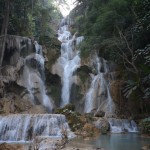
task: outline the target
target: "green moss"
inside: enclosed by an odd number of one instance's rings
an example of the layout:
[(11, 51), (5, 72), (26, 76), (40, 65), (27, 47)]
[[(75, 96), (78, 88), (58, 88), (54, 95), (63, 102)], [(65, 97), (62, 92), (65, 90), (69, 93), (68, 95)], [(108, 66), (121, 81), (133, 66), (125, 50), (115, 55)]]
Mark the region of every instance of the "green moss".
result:
[(150, 116), (149, 118), (143, 119), (140, 123), (140, 125), (142, 133), (146, 134), (150, 134)]
[(80, 118), (81, 115), (77, 112), (74, 111), (75, 107), (74, 105), (70, 104), (66, 105), (64, 108), (60, 108), (56, 110), (55, 111), (56, 114), (64, 114), (66, 117), (68, 121), (68, 123), (72, 131), (75, 131), (81, 129), (83, 126), (83, 124)]
[(89, 73), (92, 73), (92, 68), (89, 67), (85, 65), (86, 66), (81, 66), (81, 67), (77, 69), (76, 73), (80, 78), (83, 83), (88, 79), (89, 75)]
[(60, 43), (56, 37), (42, 36), (40, 36), (39, 41), (41, 45), (45, 45), (46, 47), (47, 48), (51, 48), (49, 49), (53, 48), (57, 50), (60, 50)]

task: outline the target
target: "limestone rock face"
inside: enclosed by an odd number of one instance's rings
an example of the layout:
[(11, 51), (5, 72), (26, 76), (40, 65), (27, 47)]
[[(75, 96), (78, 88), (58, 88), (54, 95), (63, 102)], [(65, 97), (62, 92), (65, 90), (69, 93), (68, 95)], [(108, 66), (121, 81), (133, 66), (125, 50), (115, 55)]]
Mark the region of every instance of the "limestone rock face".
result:
[(110, 84), (110, 89), (112, 97), (114, 101), (114, 102), (119, 103), (122, 99), (122, 92), (121, 94), (122, 87), (124, 83), (123, 81), (119, 80), (113, 80)]
[(2, 72), (2, 80), (5, 84), (6, 83), (12, 82), (17, 80), (17, 68), (13, 66), (6, 66), (1, 70)]
[(0, 99), (0, 106), (1, 112), (5, 113), (3, 114), (16, 113), (20, 113), (26, 111), (32, 107), (32, 104), (27, 100), (22, 100), (21, 97), (14, 95), (10, 95), (12, 96), (8, 98), (4, 98)]
[[(49, 107), (49, 111), (52, 111), (53, 107), (53, 101), (50, 96), (47, 95), (47, 88), (45, 85), (45, 62), (49, 64), (50, 63), (55, 63), (50, 59), (46, 57), (55, 54), (55, 47), (53, 47), (53, 51), (50, 51), (50, 52), (46, 49), (42, 50), (42, 47), (37, 42), (30, 39), (31, 38), (16, 36), (9, 36), (8, 34), (6, 42), (6, 47), (4, 53), (4, 57), (2, 58), (3, 62), (2, 63), (2, 67), (0, 71), (0, 76), (1, 80), (0, 85), (0, 98), (4, 98), (3, 97), (7, 98), (6, 96), (10, 94), (13, 95), (18, 95), (20, 100), (27, 100), (36, 105), (43, 104), (45, 107)], [(13, 113), (26, 111), (26, 110), (22, 108), (21, 103), (19, 107), (17, 106), (17, 102), (19, 106), (19, 102), (18, 100), (15, 104), (15, 109), (13, 103), (13, 99), (10, 99), (8, 103), (4, 105), (4, 109), (6, 105), (6, 108), (8, 108), (10, 104), (12, 108), (13, 109), (15, 110), (8, 111), (10, 110), (4, 110), (8, 113), (12, 113), (10, 112), (12, 111)], [(54, 46), (55, 45), (59, 45), (60, 44), (55, 42)], [(54, 59), (54, 56), (51, 57)], [(48, 64), (49, 68), (51, 67)], [(16, 110), (17, 107), (19, 110)]]

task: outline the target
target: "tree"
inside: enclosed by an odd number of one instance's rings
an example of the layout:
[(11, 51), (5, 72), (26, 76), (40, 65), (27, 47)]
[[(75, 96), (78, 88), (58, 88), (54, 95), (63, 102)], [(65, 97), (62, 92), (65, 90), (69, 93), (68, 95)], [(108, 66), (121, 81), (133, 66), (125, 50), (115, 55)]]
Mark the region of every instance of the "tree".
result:
[(6, 0), (5, 3), (5, 10), (3, 20), (1, 32), (1, 34), (3, 37), (2, 36), (3, 39), (1, 52), (0, 63), (0, 67), (1, 67), (3, 59), (3, 58), (5, 47), (6, 38), (8, 29), (9, 18), (10, 10), (10, 0)]
[(149, 65), (150, 59), (150, 47), (149, 49), (150, 41), (150, 1), (146, 0), (140, 1), (142, 0), (94, 0), (90, 1), (84, 0), (77, 0), (78, 4), (71, 14), (75, 21), (74, 27), (77, 29), (72, 30), (80, 33), (78, 34), (84, 35), (85, 39), (81, 45), (81, 51), (82, 57), (86, 57), (95, 51), (102, 57), (109, 60), (113, 61), (118, 64), (120, 69), (123, 73), (122, 78), (125, 82), (124, 91), (124, 95), (130, 100), (136, 100), (140, 101), (142, 105), (148, 104), (147, 107), (150, 106), (148, 102), (150, 98), (150, 83), (148, 82), (150, 78), (150, 69)]

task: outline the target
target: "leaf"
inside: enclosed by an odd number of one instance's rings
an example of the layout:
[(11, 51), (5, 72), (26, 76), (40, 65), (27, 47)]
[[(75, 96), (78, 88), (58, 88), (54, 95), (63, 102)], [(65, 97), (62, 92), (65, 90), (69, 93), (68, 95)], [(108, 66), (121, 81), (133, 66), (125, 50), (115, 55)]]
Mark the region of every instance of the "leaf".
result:
[(128, 98), (129, 98), (133, 91), (135, 91), (138, 87), (138, 83), (131, 80), (128, 80), (127, 83), (128, 84), (124, 87), (123, 92), (125, 97)]

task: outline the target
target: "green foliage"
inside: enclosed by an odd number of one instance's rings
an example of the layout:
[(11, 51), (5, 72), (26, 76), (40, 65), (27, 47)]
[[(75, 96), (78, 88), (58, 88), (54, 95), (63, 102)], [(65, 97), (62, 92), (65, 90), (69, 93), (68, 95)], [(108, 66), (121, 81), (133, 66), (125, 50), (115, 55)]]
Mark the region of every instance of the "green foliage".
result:
[[(53, 0), (46, 0), (48, 1), (42, 0), (23, 0), (25, 1), (19, 0), (12, 0), (14, 1), (9, 1), (11, 2), (10, 7), (11, 7), (9, 23), (8, 32), (8, 34), (26, 36), (33, 36), (37, 37), (45, 35), (50, 36), (54, 36), (53, 27), (53, 23), (51, 22), (54, 22), (61, 17), (60, 13), (53, 3)], [(2, 5), (0, 7), (0, 26), (1, 28), (1, 24), (4, 17), (3, 3), (4, 3), (3, 0), (0, 0), (0, 2)], [(55, 17), (55, 19), (52, 18)]]
[(79, 46), (80, 50), (81, 50), (80, 53), (81, 58), (87, 58), (90, 54), (90, 49), (91, 51), (90, 47), (92, 46), (88, 45), (88, 43), (86, 39), (82, 42), (81, 43)]
[(68, 123), (70, 127), (72, 130), (73, 131), (75, 131), (82, 128), (83, 126), (83, 124), (81, 120), (80, 119), (81, 114), (80, 116), (80, 114), (74, 111), (75, 107), (74, 105), (70, 104), (66, 105), (64, 108), (58, 109), (54, 112), (56, 113), (61, 114), (64, 114), (66, 117), (68, 121)]
[(150, 99), (150, 66), (149, 68), (150, 64), (150, 44), (147, 45), (147, 46), (142, 49), (137, 49), (135, 52), (134, 59), (138, 61), (137, 62), (139, 66), (140, 75), (141, 81), (141, 89), (143, 92), (143, 99), (147, 100)]
[(45, 35), (39, 37), (39, 42), (41, 45), (45, 45), (48, 49), (51, 49), (60, 50), (61, 46), (61, 45), (57, 38), (56, 37), (52, 37)]
[(148, 76), (147, 74), (147, 76), (143, 78), (143, 86), (144, 84), (143, 88), (144, 92), (143, 91), (144, 95), (143, 98), (146, 100), (150, 99), (150, 72)]
[(140, 122), (140, 126), (142, 131), (143, 132), (141, 133), (150, 134), (150, 118), (146, 118), (144, 119)]
[(134, 91), (138, 88), (139, 85), (140, 84), (131, 80), (128, 80), (126, 86), (124, 88), (123, 92), (125, 97), (127, 98), (131, 97), (130, 96), (133, 92)]
[(81, 57), (86, 58), (96, 51), (100, 56), (113, 61), (118, 64), (121, 69), (125, 71), (123, 76), (126, 83), (123, 92), (125, 97), (129, 99), (135, 99), (134, 95), (138, 96), (138, 100), (149, 101), (150, 97), (150, 85), (149, 81), (150, 77), (150, 19), (150, 1), (148, 0), (94, 0), (90, 1), (86, 0), (77, 0), (78, 4), (76, 8), (72, 11), (71, 15), (75, 21), (75, 26), (80, 34), (85, 36), (85, 40), (81, 43), (80, 47), (81, 51)]
[[(103, 45), (105, 41), (105, 44), (107, 39), (109, 39), (109, 43), (106, 45), (113, 48), (112, 52), (113, 51), (117, 50), (118, 48), (115, 44), (114, 38), (115, 39), (119, 38), (118, 35), (117, 27), (121, 29), (128, 28), (132, 23), (134, 19), (132, 14), (131, 11), (131, 5), (128, 1), (124, 0), (113, 0), (109, 1), (99, 0), (94, 0), (89, 2), (87, 1), (79, 1), (80, 5), (76, 7), (73, 11), (71, 15), (75, 18), (76, 25), (75, 25), (78, 29), (79, 33), (89, 38), (82, 43), (81, 50), (81, 56), (86, 57), (91, 53), (97, 49), (99, 52), (100, 48), (99, 50), (100, 47), (104, 56), (108, 55), (112, 58), (113, 55), (108, 54), (106, 50), (104, 52)], [(108, 44), (113, 42), (113, 46)], [(80, 10), (81, 11), (83, 12), (79, 14)], [(111, 52), (111, 48), (110, 50), (110, 54)], [(116, 60), (116, 58), (113, 59)], [(75, 14), (77, 13), (78, 15)], [(120, 61), (119, 59), (118, 62)]]

